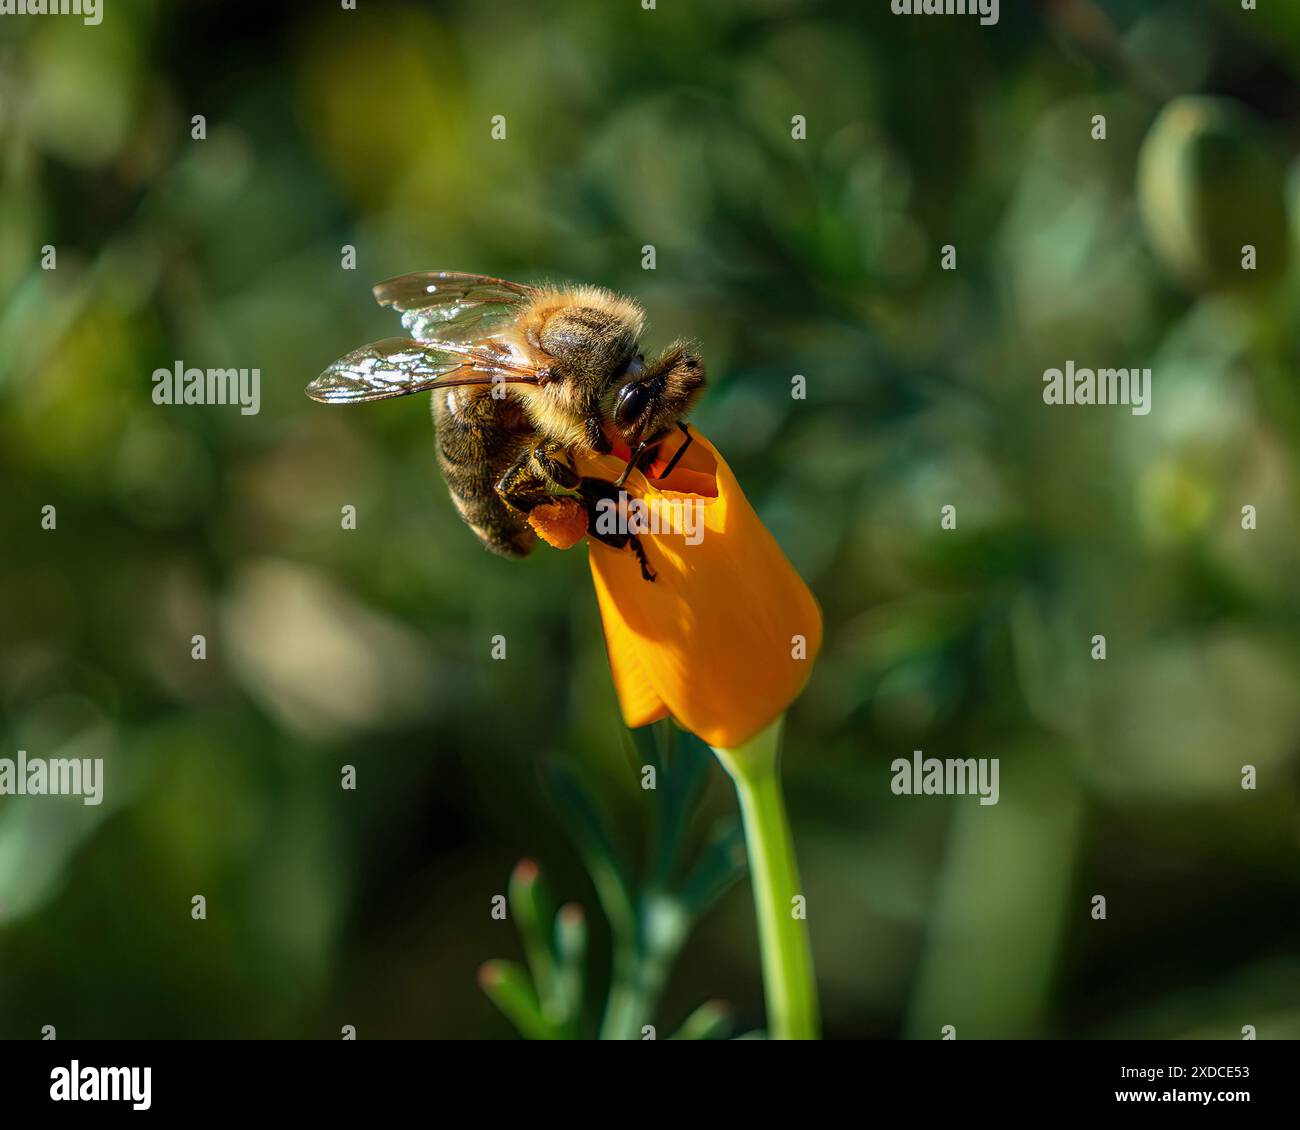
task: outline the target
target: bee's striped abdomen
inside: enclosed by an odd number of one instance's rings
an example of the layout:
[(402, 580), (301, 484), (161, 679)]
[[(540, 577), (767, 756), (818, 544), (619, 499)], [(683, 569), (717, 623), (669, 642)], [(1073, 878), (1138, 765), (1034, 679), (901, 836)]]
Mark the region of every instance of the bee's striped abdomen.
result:
[(503, 556), (516, 558), (528, 555), (537, 538), (522, 516), (505, 505), (494, 486), (532, 436), (532, 428), (517, 403), (509, 399), (495, 399), (487, 388), (464, 387), (433, 392), (433, 414), (436, 426), (439, 464), (454, 505), (470, 529), (488, 549)]

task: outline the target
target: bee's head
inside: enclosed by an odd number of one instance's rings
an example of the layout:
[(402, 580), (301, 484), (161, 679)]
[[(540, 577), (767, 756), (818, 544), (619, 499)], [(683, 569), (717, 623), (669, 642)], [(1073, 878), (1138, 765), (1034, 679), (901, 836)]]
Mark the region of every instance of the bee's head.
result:
[(642, 355), (635, 356), (622, 375), (613, 382), (606, 414), (619, 438), (632, 452), (658, 440), (686, 416), (701, 394), (705, 384), (705, 369), (701, 358), (684, 343), (676, 342), (656, 360), (647, 366)]

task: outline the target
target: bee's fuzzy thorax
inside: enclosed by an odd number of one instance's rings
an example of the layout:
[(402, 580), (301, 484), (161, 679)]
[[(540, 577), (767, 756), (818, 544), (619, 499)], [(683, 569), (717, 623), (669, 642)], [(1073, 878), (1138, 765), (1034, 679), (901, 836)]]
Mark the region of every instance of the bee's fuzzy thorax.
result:
[(539, 386), (519, 388), (518, 395), (539, 432), (566, 446), (587, 448), (591, 441), (587, 423), (595, 411), (606, 380), (634, 351), (645, 321), (644, 311), (635, 301), (600, 287), (588, 285), (557, 286), (548, 284), (537, 289), (515, 324), (516, 340), (524, 352), (550, 359), (553, 379)]
[(594, 308), (625, 324), (634, 339), (639, 339), (644, 328), (645, 312), (635, 300), (602, 287), (583, 284), (571, 286), (546, 285), (539, 288), (521, 322), (526, 327), (540, 327), (556, 310), (573, 306)]
[(569, 385), (552, 384), (548, 386), (518, 385), (513, 387), (537, 430), (551, 439), (566, 446), (586, 448), (587, 444), (587, 435), (581, 420), (571, 402), (572, 391)]

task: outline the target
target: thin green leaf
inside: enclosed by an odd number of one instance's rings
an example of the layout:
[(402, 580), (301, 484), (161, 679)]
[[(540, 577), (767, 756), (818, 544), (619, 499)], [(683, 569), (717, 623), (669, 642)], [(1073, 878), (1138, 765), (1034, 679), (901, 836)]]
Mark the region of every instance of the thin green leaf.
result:
[(678, 889), (678, 895), (695, 919), (701, 917), (719, 897), (746, 873), (747, 865), (743, 830), (738, 820), (727, 817), (717, 825), (695, 864)]
[(561, 816), (584, 861), (612, 930), (620, 937), (635, 939), (636, 921), (630, 887), (624, 867), (609, 831), (603, 812), (571, 765), (561, 759), (551, 758), (542, 762), (542, 780), (549, 798)]
[(715, 1040), (726, 1039), (732, 1027), (733, 1015), (730, 1007), (726, 1002), (714, 1000), (702, 1004), (687, 1017), (677, 1031), (669, 1038), (675, 1040)]
[(563, 1021), (570, 1035), (576, 1038), (577, 1024), (581, 1016), (588, 937), (588, 929), (584, 912), (575, 902), (562, 907), (555, 918), (556, 987), (557, 995), (563, 1009)]
[(691, 814), (707, 776), (707, 771), (713, 756), (706, 744), (693, 734), (668, 724), (665, 740), (669, 752), (665, 759), (665, 767), (659, 774), (657, 781), (659, 796), (655, 811), (650, 884), (654, 886), (667, 886), (681, 856)]
[(544, 1013), (554, 1023), (563, 1017), (563, 1008), (557, 996), (555, 957), (552, 947), (551, 930), (554, 914), (553, 903), (538, 866), (533, 860), (525, 859), (518, 863), (511, 875), (508, 888), (510, 908), (523, 945), (534, 985)]
[(543, 1015), (533, 986), (525, 969), (517, 963), (504, 960), (493, 960), (483, 964), (479, 971), (480, 987), (525, 1039), (548, 1040), (556, 1038), (556, 1033)]
[(654, 766), (657, 775), (664, 770), (664, 763), (662, 748), (662, 742), (659, 732), (659, 723), (625, 730), (628, 740), (625, 744), (630, 759), (639, 771), (645, 765)]

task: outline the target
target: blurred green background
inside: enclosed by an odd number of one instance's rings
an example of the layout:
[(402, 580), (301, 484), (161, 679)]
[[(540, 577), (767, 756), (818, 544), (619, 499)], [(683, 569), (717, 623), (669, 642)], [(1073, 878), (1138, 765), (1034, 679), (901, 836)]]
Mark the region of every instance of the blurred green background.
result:
[[(333, 358), (398, 329), (368, 287), (399, 272), (435, 268), (603, 283), (645, 303), (651, 348), (693, 335), (708, 364), (712, 388), (696, 415), (824, 606), (825, 650), (787, 726), (786, 775), (829, 1037), (1106, 1036), (1300, 1036), (1300, 593), (1297, 273), (1300, 5), (1208, 0), (1003, 1), (1000, 22), (891, 16), (886, 1), (587, 0), (265, 5), (107, 1), (101, 26), (62, 16), (0, 19), (0, 592), (0, 757), (104, 756), (106, 803), (0, 798), (0, 1037), (260, 1037), (508, 1037), (512, 1031), (474, 983), (480, 961), (519, 954), (513, 926), (488, 914), (517, 858), (539, 859), (560, 896), (596, 909), (589, 878), (538, 785), (537, 759), (558, 752), (582, 764), (635, 855), (647, 803), (624, 747), (583, 550), (512, 563), (487, 556), (458, 520), (437, 477), (424, 398), (346, 409), (311, 404), (301, 390)], [(732, 889), (688, 943), (663, 1001), (669, 1027), (708, 996), (731, 1000), (741, 1032), (764, 1020), (751, 901), (745, 884)], [(1044, 406), (1040, 374), (1065, 363), (1154, 369), (1153, 412)], [(891, 795), (889, 762), (912, 752), (1001, 758), (1001, 801)], [(153, 405), (151, 373), (175, 363), (261, 368), (262, 411)], [(1162, 109), (1189, 94), (1215, 95), (1195, 138), (1146, 140)], [(735, 806), (715, 766), (700, 825)], [(1241, 241), (1259, 245), (1253, 276), (1223, 258)], [(508, 637), (509, 661), (488, 660), (492, 635)], [(340, 790), (342, 765), (358, 767), (358, 791)], [(193, 894), (208, 897), (208, 921), (190, 920)], [(1108, 897), (1107, 921), (1090, 919), (1092, 895)]]

